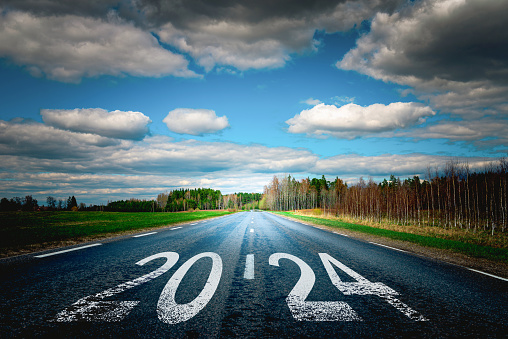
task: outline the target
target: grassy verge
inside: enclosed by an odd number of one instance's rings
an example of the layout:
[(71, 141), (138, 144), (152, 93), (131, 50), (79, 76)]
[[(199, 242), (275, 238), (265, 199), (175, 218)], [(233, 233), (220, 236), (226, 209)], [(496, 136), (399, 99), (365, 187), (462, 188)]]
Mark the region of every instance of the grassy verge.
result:
[(86, 240), (145, 229), (159, 227), (229, 214), (229, 211), (199, 211), (184, 213), (136, 213), (102, 212), (0, 212), (0, 257), (4, 257), (24, 253), (30, 252)]
[(386, 237), (392, 239), (406, 241), (428, 247), (451, 250), (457, 252), (463, 253), (470, 256), (500, 261), (508, 262), (508, 248), (499, 248), (471, 243), (466, 240), (458, 240), (446, 239), (434, 236), (424, 235), (385, 229), (372, 226), (362, 225), (346, 222), (336, 219), (331, 219), (299, 215), (292, 212), (273, 212), (275, 213), (308, 222), (329, 227), (349, 230), (377, 236)]

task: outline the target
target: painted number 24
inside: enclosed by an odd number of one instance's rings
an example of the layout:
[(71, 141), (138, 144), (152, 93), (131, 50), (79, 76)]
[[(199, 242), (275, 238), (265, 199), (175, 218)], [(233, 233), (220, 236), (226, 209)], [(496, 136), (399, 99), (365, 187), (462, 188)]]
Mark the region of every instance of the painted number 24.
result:
[[(189, 320), (197, 314), (206, 306), (213, 296), (218, 286), (223, 271), (222, 260), (218, 254), (211, 252), (206, 252), (197, 255), (186, 261), (172, 276), (166, 284), (159, 298), (157, 305), (157, 314), (160, 321), (169, 324), (175, 324)], [(179, 255), (174, 252), (162, 252), (138, 261), (136, 265), (143, 265), (155, 259), (165, 258), (166, 262), (157, 269), (145, 275), (101, 292), (82, 298), (56, 315), (52, 321), (61, 322), (86, 321), (103, 321), (110, 322), (121, 321), (140, 301), (105, 301), (104, 299), (120, 293), (154, 279), (171, 269), (179, 259)], [(302, 260), (295, 256), (284, 253), (274, 253), (269, 258), (269, 265), (278, 266), (281, 259), (286, 259), (292, 261), (300, 267), (300, 278), (285, 300), (294, 318), (300, 321), (358, 321), (362, 320), (347, 303), (338, 301), (305, 301), (312, 289), (315, 281), (315, 275), (311, 268)], [(333, 284), (345, 295), (376, 295), (385, 300), (408, 317), (417, 321), (427, 320), (393, 296), (399, 294), (382, 283), (372, 283), (340, 262), (325, 253), (319, 253), (320, 258)], [(205, 257), (212, 258), (212, 266), (207, 280), (202, 290), (196, 298), (187, 304), (178, 304), (175, 300), (176, 292), (182, 279), (195, 262)], [(355, 282), (342, 282), (333, 267), (339, 268), (357, 281)]]

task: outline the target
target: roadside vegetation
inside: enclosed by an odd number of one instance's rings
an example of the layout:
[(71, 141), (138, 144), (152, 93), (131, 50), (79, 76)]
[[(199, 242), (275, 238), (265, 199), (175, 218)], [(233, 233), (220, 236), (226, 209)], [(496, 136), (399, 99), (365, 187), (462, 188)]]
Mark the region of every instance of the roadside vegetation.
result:
[(310, 223), (334, 228), (339, 230), (342, 229), (398, 240), (406, 241), (428, 247), (450, 250), (471, 256), (481, 258), (486, 258), (492, 260), (508, 262), (508, 237), (505, 233), (494, 237), (489, 232), (472, 232), (465, 229), (446, 229), (435, 227), (407, 226), (396, 225), (392, 223), (380, 223), (364, 221), (360, 224), (357, 220), (345, 219), (330, 215), (326, 215), (319, 209), (291, 212), (273, 212), (281, 215), (301, 220)]
[(175, 213), (160, 213), (96, 212), (60, 211), (28, 212), (24, 211), (14, 212), (0, 212), (0, 257), (3, 257), (32, 252), (48, 248), (57, 247), (94, 239), (134, 232), (149, 228), (155, 228), (230, 214), (226, 209), (219, 211), (202, 211)]

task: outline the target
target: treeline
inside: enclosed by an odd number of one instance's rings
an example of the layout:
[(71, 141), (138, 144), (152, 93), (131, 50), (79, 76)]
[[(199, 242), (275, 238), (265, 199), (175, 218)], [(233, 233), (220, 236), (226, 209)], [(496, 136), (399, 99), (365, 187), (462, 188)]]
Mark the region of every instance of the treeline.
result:
[[(4, 198), (0, 199), (0, 211), (28, 211), (49, 210), (69, 210), (78, 209), (78, 205), (75, 196), (69, 196), (67, 200), (58, 200), (51, 196), (48, 196), (46, 200), (47, 205), (39, 206), (37, 199), (33, 198), (32, 195), (28, 195), (23, 198), (19, 197), (15, 197), (10, 199)], [(84, 207), (83, 203), (81, 207)]]
[(160, 193), (156, 198), (158, 210), (171, 212), (193, 210), (197, 209), (202, 210), (207, 210), (224, 209), (222, 202), (222, 195), (220, 190), (215, 190), (208, 188), (200, 188), (196, 189), (179, 189), (164, 193)]
[(148, 200), (130, 199), (128, 200), (123, 200), (108, 202), (106, 206), (103, 206), (102, 211), (111, 212), (152, 212), (159, 211), (156, 206), (157, 206), (155, 200)]
[(448, 228), (455, 227), (487, 230), (493, 234), (498, 231), (506, 233), (508, 221), (508, 163), (505, 158), (495, 162), (490, 163), (480, 170), (472, 170), (470, 164), (451, 161), (442, 168), (427, 168), (425, 181), (416, 176), (402, 180), (392, 175), (389, 180), (385, 179), (379, 184), (370, 179), (366, 181), (361, 177), (355, 185), (348, 185), (342, 180), (338, 178), (331, 182), (326, 180), (324, 176), (320, 179), (315, 178), (298, 180), (290, 176), (280, 178), (276, 176), (264, 189), (266, 207), (275, 210), (291, 210), (320, 208), (329, 213), (380, 222), (386, 221), (403, 225), (430, 225)]
[(169, 192), (159, 194), (156, 201), (158, 210), (171, 212), (193, 210), (197, 209), (202, 210), (231, 209), (237, 210), (242, 209), (258, 208), (262, 195), (259, 193), (238, 193), (222, 195), (220, 190), (215, 190), (208, 188), (200, 188), (196, 189), (183, 189), (173, 190)]
[(235, 210), (259, 208), (260, 202), (262, 198), (262, 194), (258, 193), (238, 193), (222, 195), (220, 190), (215, 190), (208, 188), (200, 188), (196, 189), (179, 189), (159, 194), (155, 200), (142, 200), (133, 198), (126, 200), (110, 201), (105, 205), (91, 205), (87, 206), (83, 203), (78, 204), (74, 196), (70, 196), (67, 200), (57, 199), (48, 195), (45, 205), (39, 206), (38, 201), (29, 194), (24, 198), (15, 197), (11, 199), (3, 198), (0, 202), (0, 211), (69, 211), (73, 210), (88, 211), (129, 212), (173, 212), (198, 210), (207, 210), (228, 209)]

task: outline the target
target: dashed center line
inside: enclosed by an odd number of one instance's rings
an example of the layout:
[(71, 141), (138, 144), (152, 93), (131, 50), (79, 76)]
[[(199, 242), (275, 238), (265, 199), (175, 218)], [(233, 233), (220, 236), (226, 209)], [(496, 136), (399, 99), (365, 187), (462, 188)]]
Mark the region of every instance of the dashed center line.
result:
[(175, 227), (173, 228), (169, 229), (171, 230), (175, 230), (183, 228), (184, 227)]
[(102, 245), (101, 243), (94, 243), (96, 244), (92, 244), (70, 249), (64, 250), (59, 251), (45, 254), (34, 256), (37, 258), (42, 258), (54, 255), (75, 251), (91, 247)]
[(244, 278), (246, 279), (250, 279), (250, 280), (254, 279), (254, 254), (248, 254), (246, 257), (246, 264), (244, 274)]
[(254, 229), (250, 229), (250, 233), (254, 233)]
[(148, 232), (150, 233), (146, 233), (133, 236), (133, 238), (137, 238), (150, 235), (156, 234), (158, 232)]

